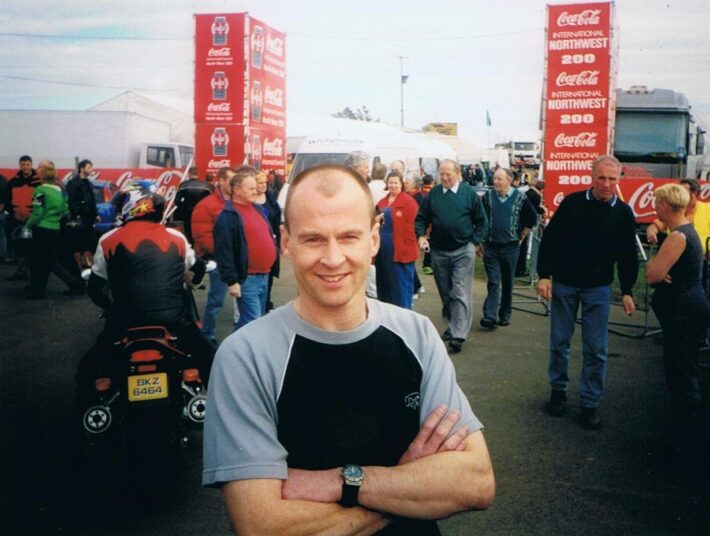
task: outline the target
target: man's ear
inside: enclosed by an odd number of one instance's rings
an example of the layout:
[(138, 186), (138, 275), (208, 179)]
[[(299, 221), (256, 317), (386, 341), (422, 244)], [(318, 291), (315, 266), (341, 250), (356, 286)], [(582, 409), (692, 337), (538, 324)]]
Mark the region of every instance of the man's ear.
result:
[(371, 230), (372, 252), (371, 256), (374, 257), (376, 256), (379, 250), (380, 244), (380, 235), (379, 231), (380, 229), (380, 225), (379, 221), (376, 221)]
[(289, 249), (290, 240), (290, 236), (286, 227), (284, 224), (280, 224), (280, 230), (281, 238), (280, 249), (281, 253), (288, 258), (291, 259), (291, 255)]

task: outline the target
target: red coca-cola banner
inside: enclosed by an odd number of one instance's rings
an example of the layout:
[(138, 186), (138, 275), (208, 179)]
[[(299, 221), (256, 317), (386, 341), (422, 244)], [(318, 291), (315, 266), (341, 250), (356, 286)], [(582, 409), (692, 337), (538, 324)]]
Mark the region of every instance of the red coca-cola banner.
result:
[(284, 175), (286, 161), (284, 148), (286, 139), (285, 52), (285, 35), (244, 13), (236, 14), (196, 15), (196, 54), (195, 93), (196, 159), (199, 168), (213, 173), (223, 166), (236, 167), (246, 162)]
[[(657, 187), (670, 182), (679, 182), (672, 179), (654, 178), (646, 177), (648, 178), (622, 178), (618, 183), (619, 188), (616, 190), (620, 194), (623, 200), (629, 204), (633, 211), (637, 222), (644, 223), (652, 222), (656, 217), (654, 192)], [(710, 183), (702, 182), (699, 200), (703, 202), (710, 202)]]
[[(114, 184), (119, 188), (129, 181), (147, 180), (155, 188), (156, 192), (165, 197), (167, 202), (173, 199), (182, 179), (184, 170), (173, 168), (94, 168), (89, 177), (91, 181), (100, 181)], [(57, 170), (57, 176), (66, 184), (77, 170), (63, 168)], [(0, 169), (0, 174), (11, 178), (17, 173), (17, 169)], [(109, 199), (98, 199), (100, 203)]]
[(612, 43), (612, 31), (613, 3), (587, 3), (549, 6), (546, 35), (546, 69), (543, 105), (543, 173), (545, 181), (545, 201), (553, 212), (566, 194), (592, 185), (591, 166), (594, 159), (609, 152), (613, 125), (613, 100), (615, 93), (615, 78), (612, 74), (614, 47)]

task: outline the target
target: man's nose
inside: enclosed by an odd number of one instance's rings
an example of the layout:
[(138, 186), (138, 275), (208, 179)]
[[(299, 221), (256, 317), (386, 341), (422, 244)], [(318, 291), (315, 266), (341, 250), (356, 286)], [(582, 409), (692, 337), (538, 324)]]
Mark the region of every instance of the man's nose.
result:
[(337, 241), (338, 240), (333, 239), (333, 240), (328, 241), (322, 259), (321, 257), (321, 262), (325, 265), (329, 267), (336, 267), (342, 263), (344, 259), (344, 256), (340, 246)]

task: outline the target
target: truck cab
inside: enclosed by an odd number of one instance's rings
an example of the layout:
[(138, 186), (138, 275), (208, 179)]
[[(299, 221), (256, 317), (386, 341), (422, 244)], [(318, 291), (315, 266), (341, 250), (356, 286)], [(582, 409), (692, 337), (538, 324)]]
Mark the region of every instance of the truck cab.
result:
[(644, 86), (633, 86), (628, 90), (618, 89), (616, 95), (616, 119), (613, 154), (624, 164), (624, 175), (629, 176), (637, 176), (678, 179), (683, 178), (696, 178), (704, 150), (704, 131), (693, 118), (689, 102), (683, 94), (667, 89), (657, 89), (649, 90)]
[(139, 167), (144, 168), (149, 168), (153, 167), (160, 168), (183, 168), (187, 166), (193, 158), (194, 152), (194, 146), (176, 143), (142, 143), (141, 148)]

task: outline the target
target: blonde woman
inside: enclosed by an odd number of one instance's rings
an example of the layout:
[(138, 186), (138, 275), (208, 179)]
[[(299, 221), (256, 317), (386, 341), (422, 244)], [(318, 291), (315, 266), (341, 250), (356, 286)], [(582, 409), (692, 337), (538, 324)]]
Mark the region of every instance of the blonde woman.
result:
[(689, 191), (677, 184), (666, 184), (655, 190), (657, 216), (670, 232), (656, 256), (647, 263), (646, 274), (647, 282), (656, 288), (651, 303), (663, 330), (663, 349), (666, 381), (679, 422), (679, 447), (694, 450), (698, 438), (702, 392), (699, 381), (698, 362), (699, 351), (710, 323), (710, 306), (702, 285), (702, 247), (698, 235), (686, 215), (686, 209), (690, 201)]

